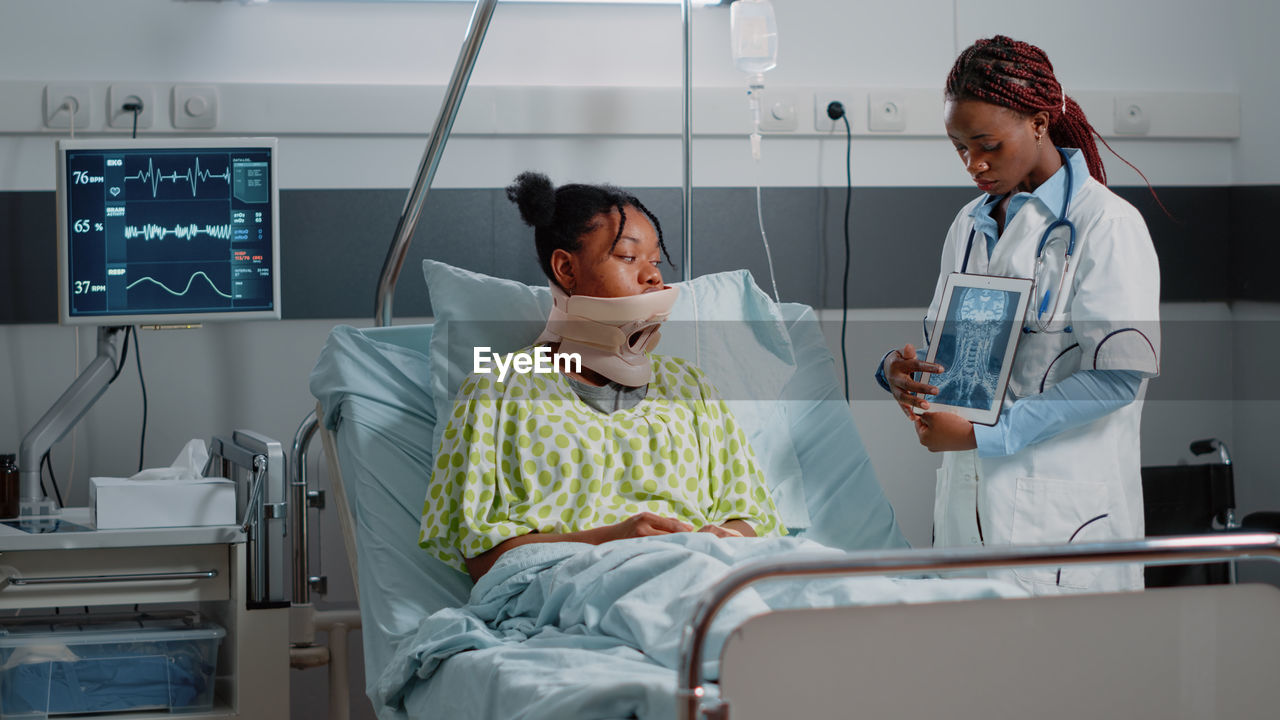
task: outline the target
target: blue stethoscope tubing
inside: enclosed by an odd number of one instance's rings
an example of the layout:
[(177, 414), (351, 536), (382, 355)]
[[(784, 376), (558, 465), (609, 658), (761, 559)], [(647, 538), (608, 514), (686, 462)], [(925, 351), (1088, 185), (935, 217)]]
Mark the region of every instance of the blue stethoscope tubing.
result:
[[(1058, 217), (1044, 232), (1037, 246), (1036, 260), (1037, 264), (1042, 262), (1043, 252), (1053, 232), (1060, 228), (1066, 228), (1068, 232), (1068, 239), (1059, 291), (1061, 293), (1061, 282), (1065, 280), (1076, 245), (1077, 231), (1075, 226), (1067, 217), (1069, 211), (1073, 184), (1073, 172), (1070, 159), (1060, 147), (1059, 150), (1066, 172), (1066, 181), (1063, 197), (1062, 209)], [(976, 228), (971, 228), (961, 269), (962, 274), (966, 273), (976, 233)], [(1050, 290), (1045, 289), (1037, 310), (1037, 319), (1041, 318), (1048, 308), (1051, 295)], [(1069, 325), (1063, 332), (1071, 332)], [(1029, 328), (1024, 328), (1024, 332), (1031, 332)]]

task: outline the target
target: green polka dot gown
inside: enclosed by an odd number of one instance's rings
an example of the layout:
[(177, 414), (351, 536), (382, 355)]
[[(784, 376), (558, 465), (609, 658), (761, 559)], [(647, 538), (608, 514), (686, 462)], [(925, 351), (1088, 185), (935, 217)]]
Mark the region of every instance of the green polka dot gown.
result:
[(471, 374), (462, 385), (447, 424), (426, 495), (420, 529), (420, 545), (451, 566), (465, 571), (464, 557), (475, 557), (510, 538), (529, 533), (566, 533), (614, 524), (644, 510), (677, 518), (699, 527), (739, 518), (750, 522), (760, 536), (781, 535), (783, 527), (743, 431), (698, 368), (681, 360), (651, 354), (653, 376), (645, 399), (631, 409), (602, 414), (581, 401), (561, 374), (511, 373), (500, 383), (496, 374)]

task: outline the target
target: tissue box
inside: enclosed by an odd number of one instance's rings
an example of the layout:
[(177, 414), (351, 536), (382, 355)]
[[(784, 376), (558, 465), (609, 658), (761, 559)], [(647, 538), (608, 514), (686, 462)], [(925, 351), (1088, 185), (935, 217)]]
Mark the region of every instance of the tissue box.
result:
[(203, 478), (191, 480), (166, 480), (162, 479), (132, 480), (125, 478), (93, 477), (90, 481), (90, 506), (94, 524), (99, 529), (203, 526), (208, 525), (231, 525), (236, 523), (236, 498), (235, 485), (230, 480), (219, 478)]

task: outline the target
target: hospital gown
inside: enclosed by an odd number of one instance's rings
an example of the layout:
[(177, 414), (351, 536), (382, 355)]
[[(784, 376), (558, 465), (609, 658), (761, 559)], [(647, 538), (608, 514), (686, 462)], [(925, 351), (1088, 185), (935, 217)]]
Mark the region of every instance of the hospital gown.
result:
[(445, 563), (465, 572), (464, 557), (475, 557), (513, 537), (531, 533), (568, 533), (614, 524), (644, 510), (681, 520), (697, 528), (745, 519), (761, 537), (785, 533), (744, 432), (698, 368), (679, 359), (652, 355), (653, 376), (646, 397), (636, 407), (607, 414), (595, 411), (578, 398), (562, 374), (512, 373), (500, 382), (495, 374), (471, 374), (461, 386), (444, 434), (425, 502), (420, 529), (420, 545)]

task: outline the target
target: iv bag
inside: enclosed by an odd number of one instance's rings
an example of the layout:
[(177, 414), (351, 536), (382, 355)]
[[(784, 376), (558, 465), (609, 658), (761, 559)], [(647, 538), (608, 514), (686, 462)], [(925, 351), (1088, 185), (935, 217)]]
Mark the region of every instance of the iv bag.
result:
[(730, 6), (732, 56), (737, 69), (747, 74), (761, 74), (775, 67), (777, 62), (777, 31), (774, 10), (770, 0), (738, 0)]

